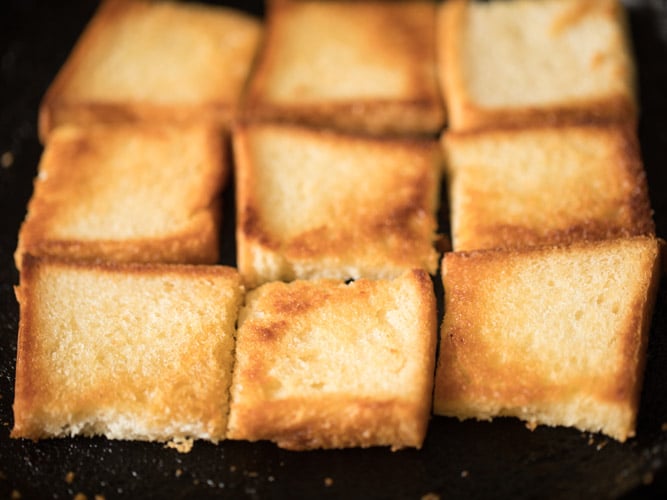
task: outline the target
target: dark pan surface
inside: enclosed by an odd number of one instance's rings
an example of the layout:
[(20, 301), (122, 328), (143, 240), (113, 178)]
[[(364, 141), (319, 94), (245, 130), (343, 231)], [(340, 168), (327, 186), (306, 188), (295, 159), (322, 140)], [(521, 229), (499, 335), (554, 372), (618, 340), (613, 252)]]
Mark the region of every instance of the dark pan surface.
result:
[[(514, 419), (499, 419), (491, 423), (464, 422), (438, 417), (432, 419), (423, 449), (391, 452), (387, 449), (287, 452), (267, 443), (223, 442), (217, 446), (199, 441), (188, 455), (157, 444), (82, 438), (41, 441), (10, 440), (18, 313), (12, 287), (18, 281), (12, 258), (17, 232), (25, 211), (41, 150), (35, 129), (39, 101), (95, 7), (92, 1), (6, 0), (0, 4), (0, 155), (5, 154), (0, 171), (0, 498), (71, 498), (81, 492), (91, 499), (98, 495), (110, 498), (201, 498), (216, 497), (283, 498), (420, 498), (431, 492), (443, 498), (619, 498), (667, 498), (667, 286), (661, 286), (654, 316), (637, 437), (623, 444), (601, 437), (563, 428), (539, 428), (532, 432)], [(659, 237), (667, 238), (667, 3), (663, 0), (629, 1), (632, 34), (639, 67), (642, 113), (640, 137)], [(225, 225), (223, 229), (223, 263), (234, 265), (233, 220), (233, 192), (225, 191)], [(260, 2), (237, 2), (245, 9), (261, 14)]]

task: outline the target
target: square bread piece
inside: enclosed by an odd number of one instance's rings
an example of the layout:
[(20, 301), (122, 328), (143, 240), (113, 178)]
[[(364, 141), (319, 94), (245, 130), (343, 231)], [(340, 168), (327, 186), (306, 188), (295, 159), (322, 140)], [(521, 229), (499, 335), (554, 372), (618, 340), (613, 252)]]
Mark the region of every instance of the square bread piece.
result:
[(191, 438), (218, 441), (225, 437), (233, 355), (235, 323), (244, 295), (238, 271), (228, 267), (139, 264), (90, 264), (26, 256), (17, 295), (20, 306), (20, 315), (14, 409), (14, 427), (10, 436), (33, 439), (77, 435), (103, 435), (111, 439), (163, 441)]
[(261, 38), (262, 26), (258, 19), (236, 10), (192, 3), (115, 0), (105, 0), (82, 35), (44, 97), (39, 114), (39, 136), (43, 142), (54, 128), (62, 124), (88, 125), (98, 123), (121, 123), (142, 121), (179, 123), (208, 121), (221, 127), (229, 126), (235, 114), (239, 99)]
[(267, 17), (266, 40), (258, 58), (258, 64), (250, 79), (244, 106), (244, 115), (257, 119), (277, 119), (350, 131), (377, 134), (435, 134), (444, 124), (444, 111), (437, 78), (435, 51), (436, 2), (421, 1), (373, 2), (330, 1), (324, 2), (279, 0), (270, 2)]
[(439, 73), (452, 130), (464, 130), (535, 123), (564, 123), (602, 121), (632, 121), (636, 120), (635, 67), (628, 37), (624, 7), (616, 0), (515, 0), (482, 2), (459, 0), (451, 0), (441, 5), (438, 18)]
[(438, 255), (433, 245), (436, 238), (437, 224), (435, 214), (439, 203), (441, 156), (436, 140), (374, 139), (285, 125), (256, 124), (235, 128), (234, 141), (237, 216), (237, 258), (239, 269), (250, 289), (267, 281), (321, 278), (349, 279), (394, 277), (409, 269), (423, 268), (434, 274), (437, 268)]
[(562, 244), (578, 240), (655, 234), (644, 170), (641, 163), (639, 147), (635, 133), (628, 128), (612, 126), (571, 126), (462, 133), (445, 133), (442, 140), (449, 188), (450, 212), (453, 247), (456, 251), (499, 247), (512, 248), (548, 244)]
[(199, 263), (215, 263), (218, 258), (218, 237), (221, 214), (220, 193), (227, 176), (223, 138), (215, 128), (203, 126), (168, 127), (143, 125), (117, 125), (80, 128), (65, 126), (54, 131), (44, 150), (25, 220), (20, 230), (15, 259), (19, 270), (23, 253), (63, 256), (85, 260), (99, 259), (117, 261)]
[(412, 270), (392, 280), (360, 280), (348, 284), (333, 280), (297, 281), (287, 284), (278, 282), (266, 284), (248, 293), (239, 318), (228, 433), (229, 439), (272, 440), (282, 447), (295, 450), (326, 448), (389, 446), (393, 449), (422, 446), (431, 408), (436, 335), (436, 304), (431, 279), (424, 270)]
[(601, 432), (621, 441), (634, 435), (645, 360), (645, 351), (659, 275), (660, 241), (647, 237), (576, 243), (568, 247), (549, 247), (520, 251), (486, 251), (445, 254), (442, 271), (445, 294), (445, 311), (435, 385), (434, 413), (442, 415), (485, 420), (498, 416), (515, 416), (527, 422), (530, 429), (539, 424), (572, 426), (584, 431)]

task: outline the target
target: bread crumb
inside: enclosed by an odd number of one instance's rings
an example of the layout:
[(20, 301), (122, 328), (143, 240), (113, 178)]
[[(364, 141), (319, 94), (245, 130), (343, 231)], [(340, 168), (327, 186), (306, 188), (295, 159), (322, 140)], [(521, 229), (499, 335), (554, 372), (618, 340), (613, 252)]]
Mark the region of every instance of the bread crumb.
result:
[(590, 446), (594, 444), (594, 439), (592, 435), (590, 435), (588, 439), (588, 445)]
[(75, 476), (75, 473), (72, 471), (70, 471), (66, 473), (65, 478), (65, 482), (68, 484), (72, 484), (74, 480)]
[(662, 423), (661, 427), (661, 431), (667, 431), (667, 422), (663, 422), (665, 423)]
[(104, 495), (100, 494), (96, 494), (94, 497), (94, 500), (106, 500)]
[(439, 495), (436, 493), (431, 492), (424, 494), (421, 498), (421, 500), (440, 500), (440, 495)]
[(603, 448), (608, 444), (608, 440), (605, 440), (601, 442), (596, 446), (596, 450), (599, 451)]
[(461, 473), (461, 478), (467, 478), (469, 475), (469, 471), (467, 470), (462, 470)]
[(230, 473), (231, 472), (235, 472), (237, 469), (235, 465), (231, 465), (229, 468)]
[(646, 472), (642, 477), (642, 481), (644, 485), (650, 485), (652, 482), (653, 484), (654, 476), (652, 472)]
[(166, 443), (165, 447), (175, 449), (180, 453), (188, 453), (192, 450), (194, 442), (193, 438), (185, 437), (175, 437), (170, 441)]
[(22, 497), (21, 493), (17, 490), (12, 490), (11, 495), (11, 499), (13, 500), (17, 500), (21, 498)]
[(8, 168), (12, 165), (14, 161), (14, 157), (12, 151), (8, 151), (3, 153), (0, 157), (0, 165), (4, 168)]
[(324, 480), (324, 484), (327, 488), (328, 487), (332, 486), (334, 482), (332, 478), (330, 477), (325, 477)]
[(529, 421), (525, 423), (526, 428), (532, 432), (533, 431), (537, 428), (538, 424), (536, 421)]
[(183, 472), (182, 469), (178, 468), (176, 470), (174, 474), (176, 478), (182, 477), (181, 476)]
[(73, 497), (73, 500), (87, 500), (87, 496), (84, 493), (80, 492)]

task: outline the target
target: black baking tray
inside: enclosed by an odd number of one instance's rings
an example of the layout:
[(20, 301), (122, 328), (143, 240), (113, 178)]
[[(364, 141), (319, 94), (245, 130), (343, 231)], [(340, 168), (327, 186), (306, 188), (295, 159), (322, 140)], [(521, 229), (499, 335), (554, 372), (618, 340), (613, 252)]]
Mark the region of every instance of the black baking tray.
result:
[[(571, 429), (539, 427), (532, 432), (516, 419), (497, 419), (493, 422), (459, 422), (451, 418), (433, 417), (422, 449), (392, 452), (385, 448), (300, 452), (288, 452), (269, 443), (223, 442), (217, 445), (197, 441), (190, 454), (181, 454), (158, 443), (111, 441), (101, 438), (54, 439), (37, 442), (10, 439), (18, 316), (18, 307), (12, 290), (18, 279), (12, 256), (42, 149), (37, 139), (37, 111), (40, 99), (96, 7), (94, 1), (4, 0), (0, 7), (0, 279), (0, 498), (71, 498), (80, 493), (91, 499), (100, 494), (105, 498), (207, 498), (211, 497), (252, 498), (414, 498), (495, 498), (667, 498), (667, 282), (660, 287), (650, 335), (647, 366), (636, 437), (622, 444), (599, 435), (584, 433)], [(639, 132), (658, 236), (667, 237), (667, 1), (627, 1), (632, 37), (639, 70), (638, 79), (642, 111)], [(235, 265), (233, 214), (234, 202), (231, 186), (224, 193), (225, 220), (222, 231), (222, 263)], [(262, 2), (237, 2), (235, 6), (261, 16), (263, 12)], [(446, 216), (443, 210), (440, 227), (446, 231)]]

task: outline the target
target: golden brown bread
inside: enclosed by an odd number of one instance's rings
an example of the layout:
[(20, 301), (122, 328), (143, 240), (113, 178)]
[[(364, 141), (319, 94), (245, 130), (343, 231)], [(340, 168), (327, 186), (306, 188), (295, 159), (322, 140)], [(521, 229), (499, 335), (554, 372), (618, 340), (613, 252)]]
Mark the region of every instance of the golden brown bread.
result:
[(186, 123), (207, 121), (220, 127), (227, 127), (234, 118), (238, 102), (260, 40), (262, 27), (259, 20), (233, 9), (191, 3), (115, 0), (105, 0), (100, 7), (47, 92), (40, 107), (39, 122), (40, 139), (44, 142), (54, 128), (62, 124), (89, 125), (99, 123), (155, 122)]
[(444, 112), (435, 70), (435, 3), (431, 1), (365, 2), (323, 1), (269, 1), (265, 42), (258, 58), (257, 66), (250, 79), (244, 105), (244, 115), (249, 119), (280, 120), (374, 134), (433, 134), (439, 131), (444, 121)]
[(412, 270), (393, 280), (361, 280), (348, 284), (333, 280), (297, 281), (287, 284), (277, 282), (266, 284), (248, 293), (239, 318), (228, 433), (229, 439), (272, 440), (282, 447), (294, 450), (362, 446), (420, 447), (425, 435), (430, 412), (436, 337), (436, 312), (433, 288), (429, 275), (424, 270)]
[(157, 126), (145, 125), (116, 125), (81, 128), (67, 126), (57, 129), (50, 137), (41, 160), (26, 218), (21, 228), (15, 258), (18, 269), (24, 253), (63, 256), (79, 259), (148, 262), (211, 263), (217, 262), (220, 213), (219, 195), (228, 175), (222, 137), (214, 126)]
[(438, 16), (438, 58), (440, 79), (447, 108), (450, 127), (453, 131), (532, 124), (614, 121), (634, 122), (636, 118), (635, 71), (627, 30), (624, 8), (618, 0), (545, 0), (537, 2), (526, 0), (479, 2), (460, 0), (451, 0), (441, 4)]
[(27, 255), (24, 260), (20, 286), (16, 290), (20, 308), (13, 437), (36, 438), (75, 435), (104, 435), (109, 438), (165, 441), (185, 438), (206, 439), (216, 442), (225, 437), (228, 408), (228, 393), (231, 376), (235, 322), (244, 295), (238, 271), (228, 267), (130, 264), (85, 264), (51, 258), (37, 258)]
[(461, 133), (445, 132), (442, 139), (448, 183), (453, 247), (456, 251), (499, 247), (512, 248), (548, 244), (563, 244), (582, 239), (596, 239), (655, 234), (645, 175), (635, 133), (627, 127), (609, 125), (605, 126), (577, 126), (541, 127)]
[(432, 140), (382, 139), (355, 136), (288, 125), (253, 124), (236, 127), (233, 137), (236, 171), (237, 235), (237, 263), (249, 289), (267, 281), (320, 278), (379, 278), (394, 277), (411, 268), (423, 268), (434, 274), (437, 268), (438, 255), (433, 246), (437, 228), (436, 213), (440, 188), (440, 152), (437, 142)]
[(435, 383), (434, 410), (436, 414), (465, 418), (488, 419), (498, 416), (516, 416), (534, 426), (538, 424), (573, 426), (582, 430), (601, 432), (621, 441), (634, 435), (651, 315), (659, 278), (660, 242), (653, 237), (575, 243), (566, 247), (546, 247), (516, 251), (493, 250), (445, 254), (442, 271), (445, 294), (445, 311)]

